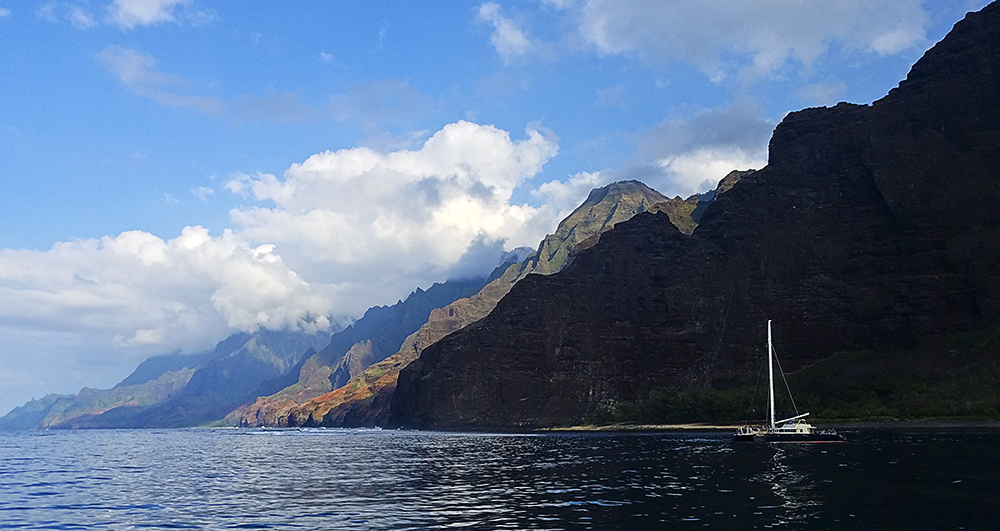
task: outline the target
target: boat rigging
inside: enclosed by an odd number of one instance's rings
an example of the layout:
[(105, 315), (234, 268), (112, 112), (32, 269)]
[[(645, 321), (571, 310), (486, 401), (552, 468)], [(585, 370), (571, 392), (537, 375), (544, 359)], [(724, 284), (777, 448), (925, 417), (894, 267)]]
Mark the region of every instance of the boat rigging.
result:
[(804, 413), (780, 420), (775, 420), (774, 372), (773, 367), (776, 357), (773, 347), (771, 329), (771, 321), (767, 320), (767, 335), (768, 339), (767, 348), (768, 370), (768, 401), (766, 425), (747, 425), (740, 427), (734, 435), (734, 441), (741, 441), (752, 442), (756, 441), (790, 443), (818, 443), (845, 442), (844, 438), (834, 430), (819, 430), (804, 420), (809, 413)]

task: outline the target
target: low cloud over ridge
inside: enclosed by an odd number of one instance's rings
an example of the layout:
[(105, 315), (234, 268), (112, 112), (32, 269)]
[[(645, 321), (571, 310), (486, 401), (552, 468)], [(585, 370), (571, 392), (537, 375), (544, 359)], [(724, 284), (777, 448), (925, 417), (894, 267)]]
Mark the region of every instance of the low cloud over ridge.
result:
[(551, 135), (529, 128), (525, 140), (512, 141), (507, 132), (488, 126), (462, 121), (447, 125), (414, 150), (402, 150), (384, 154), (363, 147), (316, 154), (301, 163), (292, 165), (281, 178), (269, 174), (239, 175), (225, 185), (228, 189), (274, 206), (257, 205), (240, 208), (230, 214), (244, 236), (251, 240), (276, 244), (279, 252), (295, 269), (312, 278), (389, 286), (396, 291), (407, 288), (398, 279), (412, 286), (416, 279), (425, 283), (459, 259), (475, 239), (506, 240), (509, 247), (536, 245), (554, 216), (551, 210), (510, 203), (515, 188), (541, 171), (542, 165), (558, 152)]
[(523, 140), (512, 140), (506, 131), (465, 121), (446, 125), (415, 151), (404, 150), (383, 154), (364, 147), (320, 153), (290, 167), (281, 178), (265, 174), (235, 176), (225, 187), (256, 203), (231, 212), (236, 227), (213, 237), (205, 227), (188, 226), (170, 240), (137, 229), (112, 236), (58, 243), (48, 250), (0, 249), (0, 295), (6, 303), (0, 310), (0, 328), (10, 331), (11, 344), (35, 341), (57, 329), (70, 344), (89, 345), (95, 363), (111, 363), (114, 358), (205, 348), (234, 330), (276, 329), (329, 330), (329, 317), (358, 316), (371, 304), (390, 303), (419, 286), (424, 287), (453, 275), (487, 274), (504, 249), (526, 244), (533, 247), (556, 220), (552, 208), (511, 204), (513, 189), (537, 174), (558, 149), (553, 136), (529, 127)]

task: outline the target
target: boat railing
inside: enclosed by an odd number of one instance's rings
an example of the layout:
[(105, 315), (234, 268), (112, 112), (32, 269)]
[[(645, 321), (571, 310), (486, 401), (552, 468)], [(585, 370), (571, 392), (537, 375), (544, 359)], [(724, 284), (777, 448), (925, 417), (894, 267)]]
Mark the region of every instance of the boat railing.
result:
[(738, 428), (737, 435), (752, 435), (758, 433), (764, 432), (765, 430), (764, 426), (760, 425), (746, 425)]

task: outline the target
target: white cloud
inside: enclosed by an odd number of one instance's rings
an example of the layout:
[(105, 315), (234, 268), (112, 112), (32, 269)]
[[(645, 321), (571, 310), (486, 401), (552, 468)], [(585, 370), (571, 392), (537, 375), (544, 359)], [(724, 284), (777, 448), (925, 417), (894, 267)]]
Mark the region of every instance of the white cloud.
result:
[(47, 251), (0, 249), (0, 334), (5, 339), (0, 346), (0, 382), (12, 381), (0, 396), (0, 409), (9, 408), (31, 396), (39, 397), (48, 392), (76, 392), (83, 385), (105, 389), (115, 384), (143, 358), (178, 350), (195, 352), (209, 348), (235, 329), (273, 328), (326, 329), (337, 298), (335, 286), (311, 285), (286, 267), (270, 246), (251, 246), (229, 230), (214, 238), (203, 227), (186, 227), (177, 238), (166, 241), (143, 231), (128, 231), (115, 236), (59, 243)]
[(132, 29), (138, 26), (152, 25), (164, 22), (172, 22), (176, 20), (174, 11), (177, 6), (191, 4), (190, 0), (115, 0), (107, 9), (111, 22), (125, 29)]
[(8, 9), (4, 8), (0, 8), (0, 17), (6, 17), (11, 15), (11, 13)]
[(478, 13), (478, 19), (493, 26), (494, 31), (491, 35), (491, 42), (504, 60), (508, 62), (511, 58), (526, 54), (531, 48), (531, 43), (528, 38), (512, 19), (503, 16), (500, 12), (500, 5), (491, 2), (481, 4)]
[(924, 35), (911, 30), (911, 28), (899, 28), (897, 29), (877, 36), (870, 44), (871, 48), (880, 55), (891, 55), (913, 47), (923, 41)]
[(530, 128), (525, 139), (513, 142), (505, 131), (464, 121), (447, 125), (424, 142), (419, 150), (402, 150), (383, 154), (364, 147), (316, 154), (300, 164), (293, 164), (280, 179), (270, 174), (238, 175), (224, 185), (233, 193), (252, 194), (259, 201), (273, 201), (274, 207), (255, 206), (234, 210), (231, 215), (241, 228), (240, 234), (248, 240), (273, 243), (295, 271), (340, 282), (365, 282), (365, 290), (393, 293), (433, 281), (464, 254), (478, 237), (491, 241), (506, 239), (508, 246), (535, 245), (549, 227), (538, 228), (537, 216), (551, 216), (551, 212), (511, 203), (513, 189), (540, 171), (542, 166), (558, 151), (553, 138)]
[(215, 98), (183, 94), (185, 83), (181, 76), (162, 72), (157, 68), (155, 59), (150, 55), (115, 45), (109, 45), (97, 55), (97, 60), (103, 67), (116, 76), (129, 91), (137, 95), (150, 98), (162, 104), (173, 107), (190, 108), (212, 115), (220, 115), (226, 111), (225, 103)]
[(234, 175), (233, 175), (231, 179), (223, 184), (223, 188), (234, 194), (240, 195), (244, 199), (248, 197), (249, 191), (249, 184), (253, 178), (247, 174), (239, 173)]
[(726, 148), (701, 149), (675, 156), (660, 159), (656, 161), (662, 169), (669, 184), (660, 188), (670, 191), (670, 195), (679, 195), (683, 197), (713, 189), (723, 177), (733, 170), (760, 169), (766, 165), (766, 161), (735, 147)]
[(614, 180), (612, 172), (581, 172), (572, 176), (566, 181), (553, 180), (545, 183), (530, 192), (532, 196), (543, 199), (545, 204), (556, 210), (558, 219), (564, 218), (582, 203), (593, 189), (608, 184)]
[(331, 294), (318, 291), (289, 270), (267, 245), (253, 248), (231, 231), (212, 238), (203, 227), (187, 227), (174, 239), (166, 241), (143, 231), (128, 231), (113, 237), (58, 243), (48, 251), (0, 250), (0, 293), (6, 302), (0, 310), (0, 325), (31, 329), (57, 328), (107, 336), (120, 346), (156, 346), (163, 349), (203, 347), (206, 340), (219, 340), (230, 329), (282, 328), (321, 329), (328, 325), (325, 316), (331, 314)]
[(635, 162), (621, 169), (602, 172), (606, 182), (629, 179), (639, 180), (668, 196), (678, 195), (685, 197), (712, 189), (729, 172), (736, 169), (759, 169), (766, 165), (767, 145), (775, 124), (763, 118), (760, 108), (754, 103), (745, 99), (737, 99), (727, 106), (702, 110), (688, 116), (669, 117), (642, 133)]
[[(415, 149), (380, 153), (364, 147), (319, 153), (291, 167), (280, 178), (269, 174), (236, 174), (222, 187), (261, 202), (232, 212), (237, 228), (214, 237), (203, 227), (186, 227), (176, 238), (166, 240), (141, 230), (101, 238), (58, 243), (46, 251), (0, 249), (0, 324), (0, 359), (16, 359), (20, 365), (0, 367), (0, 378), (19, 382), (19, 396), (44, 391), (77, 391), (81, 385), (110, 387), (145, 356), (180, 350), (192, 353), (209, 347), (235, 329), (327, 329), (330, 318), (356, 317), (373, 304), (389, 304), (413, 290), (450, 277), (487, 273), (507, 247), (534, 246), (559, 221), (551, 206), (536, 208), (512, 203), (513, 190), (538, 174), (558, 150), (553, 134), (529, 128), (519, 140), (492, 126), (457, 121), (442, 128)], [(572, 203), (574, 193), (598, 177), (580, 174), (563, 187), (550, 182), (538, 193)], [(24, 381), (50, 371), (55, 365), (81, 376), (61, 375), (59, 388)], [(28, 359), (19, 353), (36, 349), (48, 353), (46, 359)], [(212, 188), (190, 190), (195, 197), (210, 197)]]
[(750, 0), (738, 2), (727, 0), (708, 0), (700, 2), (622, 2), (614, 0), (588, 0), (578, 13), (580, 35), (602, 54), (631, 54), (655, 65), (678, 60), (695, 64), (716, 81), (737, 72), (750, 77), (772, 74), (789, 60), (808, 65), (825, 52), (834, 41), (840, 42), (845, 49), (868, 51), (883, 55), (897, 52), (923, 44), (928, 17), (918, 0), (847, 0), (818, 4), (811, 2), (780, 0)]

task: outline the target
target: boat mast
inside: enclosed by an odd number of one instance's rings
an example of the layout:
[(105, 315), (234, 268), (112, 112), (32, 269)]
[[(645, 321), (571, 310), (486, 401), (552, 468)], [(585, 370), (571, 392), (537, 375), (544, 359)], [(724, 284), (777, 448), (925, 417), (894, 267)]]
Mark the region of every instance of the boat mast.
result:
[(767, 348), (768, 354), (769, 382), (769, 429), (775, 429), (775, 411), (774, 400), (773, 377), (773, 354), (771, 330), (771, 320), (767, 320), (768, 332), (768, 344)]

